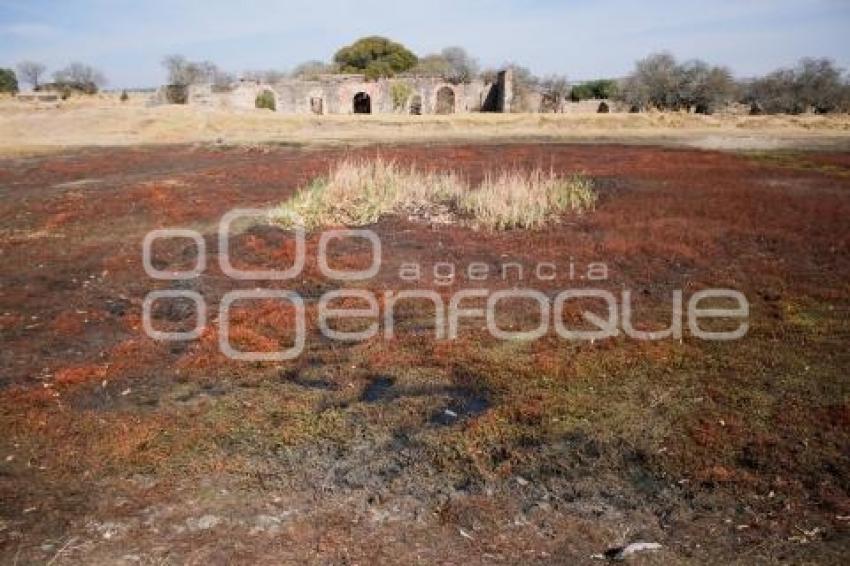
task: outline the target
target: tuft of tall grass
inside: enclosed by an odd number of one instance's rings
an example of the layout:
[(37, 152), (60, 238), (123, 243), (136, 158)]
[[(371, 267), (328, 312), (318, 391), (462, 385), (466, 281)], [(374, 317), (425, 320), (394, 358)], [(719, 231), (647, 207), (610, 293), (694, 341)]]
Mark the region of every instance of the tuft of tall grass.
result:
[(327, 176), (317, 179), (271, 212), (272, 220), (289, 227), (300, 220), (308, 230), (328, 226), (362, 226), (377, 222), (383, 215), (406, 214), (430, 221), (461, 221), (477, 227), (499, 230), (516, 228), (535, 229), (558, 221), (565, 212), (580, 213), (595, 207), (597, 195), (589, 178), (579, 174), (562, 177), (538, 168), (530, 171), (507, 170), (486, 176), (480, 185), (473, 187), (455, 173), (420, 171), (413, 167), (404, 167), (395, 162), (378, 158), (364, 161), (344, 160), (334, 165)]
[(559, 177), (553, 171), (545, 172), (539, 168), (528, 172), (514, 170), (501, 172), (496, 175), (488, 175), (476, 189), (464, 192), (456, 203), (461, 215), (472, 219), (476, 223), (492, 229), (502, 230), (516, 228), (535, 229), (558, 221), (565, 212), (581, 213), (594, 207), (597, 199), (597, 194), (590, 179), (580, 174), (574, 174), (568, 177)]

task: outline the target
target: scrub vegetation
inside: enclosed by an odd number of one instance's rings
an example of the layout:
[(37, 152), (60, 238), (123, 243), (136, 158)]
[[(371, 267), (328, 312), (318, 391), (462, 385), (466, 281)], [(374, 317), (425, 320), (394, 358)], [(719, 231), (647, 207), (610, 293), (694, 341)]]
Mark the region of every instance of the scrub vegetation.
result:
[(580, 174), (563, 176), (538, 168), (528, 171), (513, 169), (486, 175), (479, 185), (473, 186), (458, 173), (421, 171), (414, 168), (378, 158), (370, 161), (345, 160), (334, 165), (327, 176), (316, 179), (271, 213), (277, 221), (287, 227), (302, 221), (308, 229), (334, 225), (357, 226), (373, 224), (383, 217), (393, 214), (403, 214), (438, 222), (460, 221), (478, 227), (500, 230), (516, 228), (536, 229), (557, 222), (565, 212), (580, 213), (593, 208), (597, 197), (590, 179)]

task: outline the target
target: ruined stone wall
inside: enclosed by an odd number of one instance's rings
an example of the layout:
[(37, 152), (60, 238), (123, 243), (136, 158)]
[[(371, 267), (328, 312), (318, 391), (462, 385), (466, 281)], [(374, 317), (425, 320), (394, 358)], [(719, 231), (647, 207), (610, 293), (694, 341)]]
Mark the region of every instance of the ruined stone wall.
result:
[[(354, 97), (359, 93), (364, 93), (369, 96), (372, 114), (401, 113), (409, 113), (413, 101), (417, 96), (421, 103), (421, 114), (437, 114), (439, 92), (451, 92), (451, 113), (479, 112), (489, 87), (480, 81), (474, 81), (469, 84), (454, 85), (439, 79), (407, 77), (369, 81), (358, 75), (324, 77), (316, 80), (284, 80), (274, 85), (274, 89), (280, 99), (279, 112), (300, 114), (317, 113), (317, 100), (321, 100), (322, 114), (354, 114)], [(392, 93), (393, 84), (406, 84), (410, 92), (410, 96), (401, 108), (396, 108)]]
[[(494, 85), (477, 80), (467, 84), (452, 84), (438, 78), (412, 77), (400, 77), (369, 82), (361, 75), (327, 75), (313, 80), (285, 79), (272, 85), (264, 84), (253, 81), (241, 81), (225, 91), (214, 90), (208, 85), (193, 85), (187, 88), (186, 104), (226, 109), (251, 109), (255, 107), (256, 97), (266, 89), (274, 93), (277, 112), (289, 114), (354, 114), (354, 97), (361, 92), (369, 97), (372, 114), (410, 113), (415, 105), (421, 114), (479, 112), (494, 94), (494, 90), (503, 88), (502, 83)], [(396, 109), (392, 94), (393, 84), (405, 84), (410, 94), (402, 107)], [(169, 103), (165, 94), (167, 87), (162, 87), (153, 99), (158, 103)]]
[(497, 90), (496, 95), (496, 112), (507, 113), (512, 112), (513, 106), (513, 72), (510, 68), (498, 73), (496, 86)]
[(599, 113), (600, 107), (603, 104), (607, 105), (610, 113), (614, 113), (627, 112), (629, 108), (625, 105), (609, 99), (589, 99), (576, 102), (570, 101), (565, 101), (562, 106), (561, 112), (572, 114), (590, 114)]

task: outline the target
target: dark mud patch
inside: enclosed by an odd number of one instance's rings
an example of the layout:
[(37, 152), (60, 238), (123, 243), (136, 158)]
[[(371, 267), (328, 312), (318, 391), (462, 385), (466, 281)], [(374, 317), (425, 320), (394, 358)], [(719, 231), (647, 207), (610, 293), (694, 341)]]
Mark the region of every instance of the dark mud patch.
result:
[(593, 179), (593, 186), (597, 193), (602, 203), (624, 194), (634, 188), (634, 181), (615, 176), (595, 176)]
[(415, 397), (431, 397), (438, 406), (427, 420), (429, 424), (440, 426), (450, 426), (485, 413), (492, 405), (489, 392), (482, 389), (466, 386), (448, 386), (444, 385), (430, 386), (408, 386), (398, 385), (395, 377), (379, 375), (372, 378), (361, 393), (359, 401), (367, 404), (388, 402), (404, 398)]
[(109, 412), (124, 411), (129, 413), (159, 411), (171, 406), (184, 407), (197, 405), (206, 401), (225, 397), (233, 392), (233, 386), (228, 382), (182, 383), (174, 376), (162, 375), (158, 377), (150, 377), (143, 379), (127, 379), (107, 380), (89, 385), (67, 393), (67, 400), (71, 408), (80, 411)]
[[(196, 243), (190, 239), (183, 237), (173, 237), (171, 238), (160, 238), (154, 241), (151, 251), (151, 266), (160, 271), (177, 271), (190, 270), (196, 264), (199, 251)], [(211, 249), (214, 240), (210, 237), (205, 240), (206, 249)]]
[(295, 378), (290, 380), (290, 382), (301, 387), (314, 390), (327, 391), (333, 391), (338, 389), (338, 385), (332, 381), (324, 378), (309, 378), (300, 376), (296, 376)]
[(159, 406), (159, 395), (147, 389), (134, 391), (128, 383), (121, 383), (115, 382), (104, 385), (99, 384), (88, 389), (79, 389), (68, 396), (68, 403), (72, 408), (81, 411), (91, 411), (98, 412), (152, 410)]
[(395, 379), (384, 376), (379, 376), (371, 380), (364, 389), (360, 397), (360, 401), (366, 403), (374, 403), (391, 400), (397, 396), (398, 392), (394, 389)]
[[(169, 398), (179, 402), (182, 393), (175, 395), (176, 380), (173, 376), (161, 375), (157, 377), (147, 377), (143, 379), (131, 379), (127, 378), (103, 380), (67, 392), (67, 401), (71, 408), (80, 411), (109, 412), (117, 411), (142, 412), (158, 410)], [(190, 396), (198, 395), (196, 390)]]
[(229, 394), (232, 390), (231, 386), (227, 383), (213, 382), (209, 382), (182, 392), (173, 398), (175, 402), (182, 404), (192, 404), (202, 399), (223, 397)]
[(186, 297), (176, 297), (167, 299), (160, 299), (153, 304), (152, 311), (153, 318), (157, 320), (163, 320), (176, 323), (185, 321), (190, 318), (195, 316), (196, 306), (193, 300)]
[(280, 373), (280, 382), (295, 385), (305, 389), (323, 391), (335, 391), (339, 389), (338, 383), (325, 376), (315, 377), (307, 376), (302, 371), (295, 369), (290, 369)]
[(450, 426), (467, 419), (481, 415), (491, 408), (490, 396), (486, 393), (475, 389), (464, 387), (449, 388), (447, 392), (450, 398), (449, 402), (431, 415), (429, 422), (434, 425), (441, 426)]

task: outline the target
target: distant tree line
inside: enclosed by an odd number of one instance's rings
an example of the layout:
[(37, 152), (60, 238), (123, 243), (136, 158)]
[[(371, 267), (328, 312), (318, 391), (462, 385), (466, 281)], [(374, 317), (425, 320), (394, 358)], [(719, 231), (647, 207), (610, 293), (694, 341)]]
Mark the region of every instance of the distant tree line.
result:
[[(567, 100), (575, 102), (592, 99), (609, 99), (621, 102), (634, 112), (650, 110), (683, 111), (710, 114), (735, 102), (749, 105), (752, 114), (850, 112), (850, 78), (829, 59), (803, 58), (795, 67), (779, 69), (764, 76), (736, 82), (728, 68), (709, 64), (699, 59), (680, 62), (670, 53), (654, 53), (636, 62), (634, 70), (622, 80), (604, 79), (573, 84), (563, 75), (536, 76), (526, 67), (509, 61), (501, 67), (513, 71), (514, 111), (560, 111)], [(481, 69), (477, 60), (461, 47), (448, 47), (438, 52), (419, 57), (402, 44), (380, 36), (368, 36), (338, 50), (330, 63), (314, 60), (304, 62), (289, 72), (273, 69), (244, 72), (243, 77), (272, 84), (285, 78), (315, 79), (326, 74), (358, 73), (371, 80), (403, 74), (439, 78), (457, 84), (478, 80), (496, 82), (497, 70)], [(20, 82), (30, 85), (33, 90), (61, 91), (63, 98), (75, 93), (95, 94), (105, 83), (105, 76), (100, 71), (86, 64), (75, 62), (52, 73), (53, 82), (43, 82), (48, 67), (36, 61), (21, 61), (15, 69), (0, 68), (0, 92), (17, 93)], [(181, 55), (169, 55), (163, 59), (169, 84), (179, 88), (194, 84), (210, 84), (215, 88), (228, 88), (235, 80), (235, 76), (209, 61), (192, 61)]]
[(633, 72), (621, 82), (617, 98), (626, 103), (634, 112), (648, 109), (693, 111), (700, 113), (709, 114), (736, 99), (737, 87), (730, 71), (724, 67), (710, 65), (700, 60), (692, 60), (680, 64), (670, 53), (657, 53), (638, 61)]
[(684, 110), (710, 114), (733, 102), (748, 104), (753, 114), (778, 113), (798, 114), (808, 112), (825, 113), (850, 111), (850, 79), (829, 59), (804, 58), (794, 68), (780, 69), (756, 79), (735, 81), (728, 68), (710, 65), (699, 59), (681, 63), (668, 53), (657, 53), (637, 62), (634, 71), (620, 83), (618, 93), (615, 97), (627, 104), (634, 112), (650, 109), (667, 110)]
[(810, 111), (821, 114), (850, 111), (850, 80), (842, 75), (842, 71), (829, 59), (803, 58), (795, 68), (780, 69), (760, 78), (743, 83), (743, 101), (751, 105), (752, 113), (779, 113), (798, 114)]
[[(654, 53), (636, 62), (633, 71), (623, 79), (603, 79), (571, 84), (565, 75), (535, 76), (528, 68), (513, 62), (506, 63), (500, 68), (513, 70), (514, 111), (562, 111), (564, 102), (597, 99), (620, 101), (634, 112), (650, 110), (681, 111), (710, 114), (736, 102), (749, 105), (753, 113), (850, 112), (850, 84), (840, 68), (828, 59), (803, 59), (796, 67), (777, 70), (763, 77), (741, 81), (735, 80), (729, 69), (697, 59), (680, 62), (671, 53)], [(458, 84), (477, 80), (496, 82), (496, 69), (481, 69), (477, 60), (461, 47), (451, 47), (420, 57), (402, 44), (380, 36), (368, 36), (339, 49), (330, 62), (312, 60), (299, 64), (290, 72), (271, 69), (245, 72), (243, 77), (271, 84), (285, 78), (315, 79), (328, 74), (362, 73), (369, 80), (404, 75), (436, 77)], [(234, 81), (234, 77), (209, 61), (190, 61), (178, 54), (164, 58), (170, 85), (205, 83), (223, 87)], [(30, 67), (18, 70), (31, 83), (36, 83), (43, 69)]]
[(570, 89), (570, 100), (574, 102), (591, 99), (611, 99), (616, 98), (619, 94), (619, 86), (617, 81), (609, 79), (601, 79), (587, 82), (575, 85)]
[(29, 84), (34, 91), (47, 90), (60, 92), (64, 99), (74, 93), (95, 94), (107, 81), (102, 73), (93, 67), (79, 62), (73, 62), (66, 67), (53, 72), (53, 82), (44, 83), (42, 79), (48, 69), (45, 65), (34, 61), (22, 61), (16, 66), (17, 71), (10, 69), (0, 69), (0, 92), (15, 93), (19, 90), (19, 79), (24, 83)]

